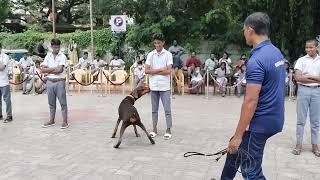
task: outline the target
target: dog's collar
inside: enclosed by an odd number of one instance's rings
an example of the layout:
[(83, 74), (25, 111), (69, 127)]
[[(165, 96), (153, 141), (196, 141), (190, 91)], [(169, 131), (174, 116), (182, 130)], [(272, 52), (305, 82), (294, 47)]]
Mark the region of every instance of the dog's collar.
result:
[(130, 94), (131, 95), (126, 96), (129, 97), (130, 97), (134, 99), (135, 101), (136, 99), (136, 98)]

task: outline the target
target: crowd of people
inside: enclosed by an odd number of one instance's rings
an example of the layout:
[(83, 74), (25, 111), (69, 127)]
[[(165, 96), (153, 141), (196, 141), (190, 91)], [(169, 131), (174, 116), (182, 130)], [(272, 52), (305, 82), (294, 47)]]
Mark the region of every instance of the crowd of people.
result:
[(178, 85), (182, 78), (182, 76), (186, 77), (184, 82), (188, 84), (189, 93), (194, 94), (199, 94), (204, 93), (204, 88), (207, 76), (206, 77), (206, 73), (209, 73), (209, 79), (214, 85), (218, 87), (219, 92), (221, 92), (222, 96), (225, 96), (226, 88), (228, 84), (232, 85), (237, 84), (237, 93), (239, 96), (244, 93), (245, 77), (245, 69), (246, 55), (242, 54), (237, 62), (234, 64), (230, 57), (229, 53), (224, 52), (220, 59), (218, 53), (211, 53), (209, 58), (204, 61), (197, 57), (195, 52), (192, 52), (190, 57), (186, 60), (185, 64), (180, 57), (185, 53), (185, 49), (178, 45), (176, 39), (172, 45), (169, 49), (173, 56), (173, 64), (174, 74), (175, 86), (178, 90), (176, 91), (180, 94), (180, 90), (178, 89)]
[[(183, 61), (181, 56), (186, 54), (186, 50), (178, 44), (175, 39), (172, 46), (167, 50), (173, 55), (173, 63), (172, 67), (173, 71), (173, 83), (174, 93), (181, 94), (184, 87), (182, 85), (187, 84), (187, 89), (190, 94), (203, 94), (205, 91), (206, 82), (208, 77), (209, 84), (216, 87), (223, 97), (226, 95), (227, 87), (234, 86), (235, 94), (239, 97), (245, 93), (245, 87), (246, 81), (245, 76), (247, 59), (245, 54), (240, 54), (238, 61), (232, 61), (228, 52), (224, 52), (220, 57), (218, 53), (211, 52), (208, 59), (200, 59), (195, 52), (191, 52), (190, 56)], [(13, 71), (8, 71), (11, 77), (15, 74), (24, 74), (25, 79), (22, 77), (17, 77), (18, 81), (24, 81), (22, 92), (24, 94), (30, 94), (34, 84), (37, 92), (41, 92), (46, 89), (45, 85), (42, 81), (38, 76), (35, 76), (35, 82), (33, 82), (33, 78), (34, 74), (40, 74), (40, 65), (43, 61), (41, 57), (48, 51), (48, 48), (44, 48), (43, 40), (41, 40), (37, 47), (37, 53), (33, 54), (29, 53), (25, 53), (21, 59), (17, 62), (9, 53), (9, 63), (8, 68), (9, 70), (14, 69)], [(66, 65), (70, 67), (70, 79), (74, 78), (72, 75), (73, 71), (79, 69), (84, 70), (95, 77), (101, 68), (109, 66), (112, 71), (121, 70), (125, 70), (126, 64), (123, 60), (116, 55), (108, 62), (99, 55), (94, 55), (90, 57), (88, 52), (84, 51), (79, 59), (75, 60), (71, 58), (72, 54), (73, 53), (65, 54), (68, 60)], [(130, 69), (133, 76), (133, 84), (135, 88), (139, 83), (146, 79), (145, 69), (146, 55), (141, 55), (136, 57), (133, 64)], [(286, 83), (289, 87), (290, 72), (291, 64), (286, 60), (286, 70), (287, 74)], [(294, 94), (296, 94), (296, 83), (293, 74), (291, 74), (291, 78), (295, 86)], [(15, 69), (17, 72), (13, 73)]]

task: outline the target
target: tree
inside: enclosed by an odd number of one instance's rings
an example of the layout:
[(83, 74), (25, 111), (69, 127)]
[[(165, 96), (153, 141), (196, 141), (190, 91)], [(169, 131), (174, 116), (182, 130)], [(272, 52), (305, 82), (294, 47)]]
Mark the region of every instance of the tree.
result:
[(0, 23), (1, 23), (7, 18), (10, 11), (10, 7), (9, 0), (1, 0), (0, 3)]
[[(169, 44), (175, 39), (190, 51), (198, 51), (200, 42), (206, 40), (213, 42), (213, 51), (222, 52), (228, 44), (235, 44), (243, 51), (247, 49), (242, 33), (243, 23), (245, 19), (250, 13), (259, 11), (266, 12), (270, 17), (272, 21), (271, 30), (271, 39), (283, 52), (287, 51), (292, 61), (296, 59), (304, 51), (303, 47), (306, 39), (314, 38), (318, 35), (320, 27), (320, 5), (319, 0), (214, 0), (138, 0), (93, 0), (94, 10), (93, 14), (95, 19), (96, 24), (102, 28), (106, 26), (105, 20), (109, 20), (111, 15), (116, 15), (125, 14), (134, 19), (135, 24), (128, 27), (128, 31), (117, 38), (112, 39), (118, 44), (124, 44), (124, 41), (137, 50), (142, 47), (151, 47), (150, 45), (152, 34), (158, 32), (162, 32), (166, 35), (167, 44)], [(89, 0), (56, 0), (57, 4), (58, 22), (87, 24), (89, 19), (89, 11), (88, 4)], [(42, 19), (38, 16), (46, 17), (42, 12), (45, 9), (51, 9), (51, 0), (17, 0), (14, 6), (24, 10), (32, 15), (33, 19)], [(1, 0), (2, 3), (9, 0)]]
[[(55, 8), (57, 15), (57, 22), (72, 24), (82, 18), (86, 19), (88, 22), (88, 15), (89, 13), (88, 8), (88, 4), (89, 0), (55, 0)], [(14, 6), (14, 9), (20, 9), (24, 10), (24, 15), (29, 17), (29, 22), (32, 22), (33, 20), (40, 21), (40, 22), (46, 20), (49, 14), (44, 10), (51, 12), (52, 6), (52, 0), (17, 0), (17, 1)]]
[[(89, 15), (89, 10), (88, 6), (89, 6), (88, 2), (90, 1), (86, 0), (66, 0), (64, 1), (59, 3), (57, 7), (58, 16), (58, 20), (71, 24), (82, 18), (88, 19)], [(51, 8), (51, 1), (49, 4)]]

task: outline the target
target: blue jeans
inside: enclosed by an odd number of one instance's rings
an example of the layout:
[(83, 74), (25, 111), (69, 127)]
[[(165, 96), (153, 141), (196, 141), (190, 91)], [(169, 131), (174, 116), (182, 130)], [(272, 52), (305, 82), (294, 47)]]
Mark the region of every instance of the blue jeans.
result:
[(320, 88), (314, 88), (306, 87), (299, 85), (298, 89), (297, 102), (297, 119), (296, 132), (297, 144), (302, 144), (303, 140), (304, 129), (306, 122), (308, 112), (309, 112), (311, 131), (311, 144), (318, 144), (318, 136), (320, 120)]
[(12, 111), (11, 98), (10, 85), (6, 85), (8, 86), (0, 87), (0, 114), (2, 117), (2, 97), (6, 105), (6, 111), (7, 117), (12, 117)]
[(170, 90), (168, 91), (151, 91), (151, 98), (152, 110), (152, 114), (153, 128), (157, 128), (158, 118), (159, 103), (160, 99), (161, 99), (165, 113), (167, 128), (171, 128), (172, 127), (172, 123), (171, 104), (171, 92)]
[[(233, 180), (237, 172), (239, 167), (241, 168), (242, 175), (245, 180), (264, 180), (266, 179), (263, 174), (262, 169), (262, 164), (264, 149), (267, 139), (273, 135), (271, 133), (270, 135), (246, 131), (243, 137), (242, 142), (239, 148), (249, 153), (253, 157), (249, 159), (246, 155), (242, 155), (238, 153), (234, 154), (227, 154), (227, 156), (223, 171), (221, 176), (221, 180)], [(254, 162), (251, 161), (254, 160)]]

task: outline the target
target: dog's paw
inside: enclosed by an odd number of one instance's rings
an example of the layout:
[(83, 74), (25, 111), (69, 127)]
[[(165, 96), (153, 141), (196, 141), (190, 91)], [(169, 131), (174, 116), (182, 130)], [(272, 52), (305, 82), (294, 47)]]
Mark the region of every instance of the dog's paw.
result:
[(154, 146), (155, 142), (154, 139), (153, 141), (152, 139), (151, 144), (153, 144)]
[(113, 147), (117, 149), (118, 147), (119, 149), (119, 145), (114, 145)]
[(141, 135), (140, 134), (136, 134), (136, 137), (141, 137)]
[(110, 137), (113, 138), (117, 138), (114, 136)]

